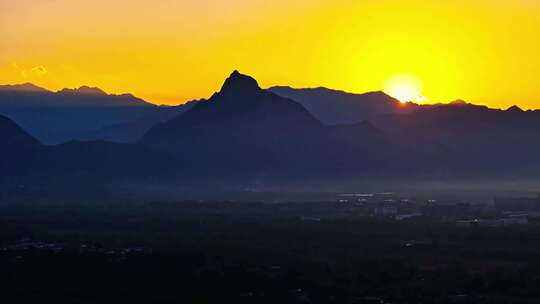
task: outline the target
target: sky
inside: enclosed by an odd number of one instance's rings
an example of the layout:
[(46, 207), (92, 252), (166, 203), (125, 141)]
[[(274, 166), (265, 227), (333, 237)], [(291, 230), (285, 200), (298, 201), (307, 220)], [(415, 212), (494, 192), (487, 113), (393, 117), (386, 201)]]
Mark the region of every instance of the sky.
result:
[(0, 0), (0, 84), (12, 84), (30, 82), (52, 90), (90, 85), (99, 87), (110, 93), (132, 93), (151, 102), (161, 104), (178, 104), (194, 98), (206, 98), (219, 89), (224, 79), (235, 69), (255, 77), (262, 87), (285, 85), (296, 87), (326, 87), (359, 93), (380, 90), (405, 98), (414, 95), (417, 102), (447, 102), (458, 99), (497, 108), (505, 108), (515, 104), (525, 109), (540, 108), (540, 1), (536, 0), (300, 0), (10, 0)]

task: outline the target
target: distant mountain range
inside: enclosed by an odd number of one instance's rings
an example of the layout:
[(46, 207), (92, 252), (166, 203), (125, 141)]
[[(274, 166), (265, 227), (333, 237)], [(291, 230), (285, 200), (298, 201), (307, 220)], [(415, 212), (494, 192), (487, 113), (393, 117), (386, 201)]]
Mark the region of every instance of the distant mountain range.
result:
[(78, 186), (90, 185), (94, 183), (110, 183), (126, 180), (148, 181), (159, 175), (160, 180), (174, 176), (171, 170), (175, 171), (182, 167), (174, 158), (165, 153), (138, 145), (128, 144), (120, 144), (102, 141), (72, 141), (58, 145), (43, 145), (8, 118), (0, 115), (0, 140), (2, 144), (2, 156), (0, 160), (0, 190), (4, 184), (30, 183), (34, 186), (38, 184), (56, 184), (65, 185), (74, 183)]
[[(337, 184), (347, 181), (401, 181), (455, 179), (515, 179), (540, 177), (540, 139), (536, 133), (540, 128), (540, 111), (523, 111), (516, 107), (503, 111), (458, 101), (448, 104), (426, 105), (402, 104), (382, 93), (352, 94), (324, 89), (294, 89), (281, 87), (262, 90), (255, 79), (235, 71), (226, 80), (221, 89), (207, 100), (193, 102), (179, 109), (167, 109), (162, 117), (157, 106), (150, 105), (129, 95), (108, 95), (97, 89), (87, 88), (51, 93), (30, 85), (23, 85), (25, 90), (2, 87), (0, 103), (34, 109), (36, 117), (44, 107), (62, 121), (63, 126), (69, 126), (73, 118), (61, 115), (105, 115), (110, 112), (96, 109), (112, 109), (117, 112), (138, 113), (138, 109), (153, 109), (140, 116), (126, 116), (126, 122), (109, 126), (103, 134), (117, 134), (110, 139), (125, 137), (124, 129), (136, 133), (126, 136), (134, 143), (124, 144), (101, 141), (74, 141), (52, 146), (41, 143), (8, 118), (0, 116), (0, 140), (8, 150), (1, 163), (0, 180), (12, 180), (15, 175), (36, 180), (75, 180), (116, 182), (123, 181), (151, 182), (156, 183), (175, 181), (185, 185), (256, 185), (318, 183)], [(339, 110), (329, 113), (335, 96)], [(73, 106), (92, 103), (96, 106)], [(142, 133), (140, 140), (133, 140)]]
[(540, 138), (537, 134), (540, 129), (540, 111), (523, 111), (517, 107), (512, 107), (506, 111), (474, 105), (459, 100), (448, 104), (441, 104), (421, 106), (418, 110), (405, 115), (392, 115), (380, 116), (372, 120), (384, 133), (398, 141), (430, 149), (434, 147), (444, 147), (450, 154), (444, 161), (455, 161), (457, 166), (463, 167), (463, 172), (473, 175), (480, 172), (497, 176), (509, 175), (518, 176), (531, 176), (537, 174), (533, 171), (540, 168)]
[(0, 113), (10, 118), (44, 143), (53, 144), (65, 142), (71, 140), (87, 140), (98, 139), (122, 142), (133, 142), (139, 139), (150, 127), (159, 122), (164, 121), (190, 108), (192, 104), (172, 107), (164, 106), (156, 106), (130, 94), (116, 95), (110, 95), (99, 89), (85, 86), (75, 89), (64, 89), (57, 92), (52, 92), (28, 83), (19, 85), (0, 86)]
[(324, 123), (331, 125), (356, 123), (382, 115), (389, 114), (398, 114), (409, 113), (417, 109), (418, 105), (411, 103), (402, 103), (383, 92), (371, 92), (363, 94), (356, 94), (324, 88), (325, 87), (313, 88), (295, 89), (290, 87), (282, 86), (277, 86), (267, 89), (270, 91), (281, 96), (294, 100), (300, 103), (318, 119)]

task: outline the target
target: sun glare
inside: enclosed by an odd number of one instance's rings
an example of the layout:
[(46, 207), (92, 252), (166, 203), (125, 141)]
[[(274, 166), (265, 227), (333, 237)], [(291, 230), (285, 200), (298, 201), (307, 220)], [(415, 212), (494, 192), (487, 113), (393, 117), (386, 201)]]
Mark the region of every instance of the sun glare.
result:
[(402, 103), (409, 102), (414, 102), (419, 103), (423, 102), (428, 99), (421, 94), (421, 85), (419, 81), (412, 77), (408, 76), (400, 76), (392, 79), (386, 84), (385, 88), (385, 92), (389, 95), (397, 99)]

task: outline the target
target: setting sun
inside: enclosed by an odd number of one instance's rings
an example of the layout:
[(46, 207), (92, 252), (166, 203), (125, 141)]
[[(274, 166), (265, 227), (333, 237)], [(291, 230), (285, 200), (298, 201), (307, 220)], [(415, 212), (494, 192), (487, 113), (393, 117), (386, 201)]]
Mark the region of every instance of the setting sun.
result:
[(385, 92), (391, 96), (397, 99), (402, 103), (409, 102), (415, 102), (419, 103), (423, 102), (428, 99), (421, 94), (421, 86), (419, 81), (412, 77), (408, 76), (400, 76), (392, 79), (386, 84), (385, 88)]

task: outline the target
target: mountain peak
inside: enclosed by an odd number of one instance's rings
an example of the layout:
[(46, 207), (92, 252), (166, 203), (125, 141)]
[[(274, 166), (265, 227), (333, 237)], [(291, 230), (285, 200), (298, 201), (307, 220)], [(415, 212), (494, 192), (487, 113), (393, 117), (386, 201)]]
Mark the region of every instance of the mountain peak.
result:
[(450, 105), (460, 106), (464, 106), (469, 104), (465, 101), (460, 99), (456, 99), (458, 100), (455, 100), (451, 102), (450, 101)]
[(82, 94), (101, 95), (107, 95), (107, 93), (100, 89), (96, 87), (82, 86), (78, 89), (78, 92)]
[(65, 88), (58, 92), (61, 93), (70, 94), (83, 95), (107, 95), (107, 93), (100, 89), (96, 87), (82, 86), (77, 89), (71, 89)]
[(247, 75), (242, 74), (236, 70), (225, 80), (220, 92), (225, 95), (237, 94), (241, 94), (243, 95), (260, 91), (261, 89), (255, 79)]
[(520, 113), (524, 112), (519, 106), (515, 105), (513, 106), (512, 106), (505, 111), (515, 113)]

